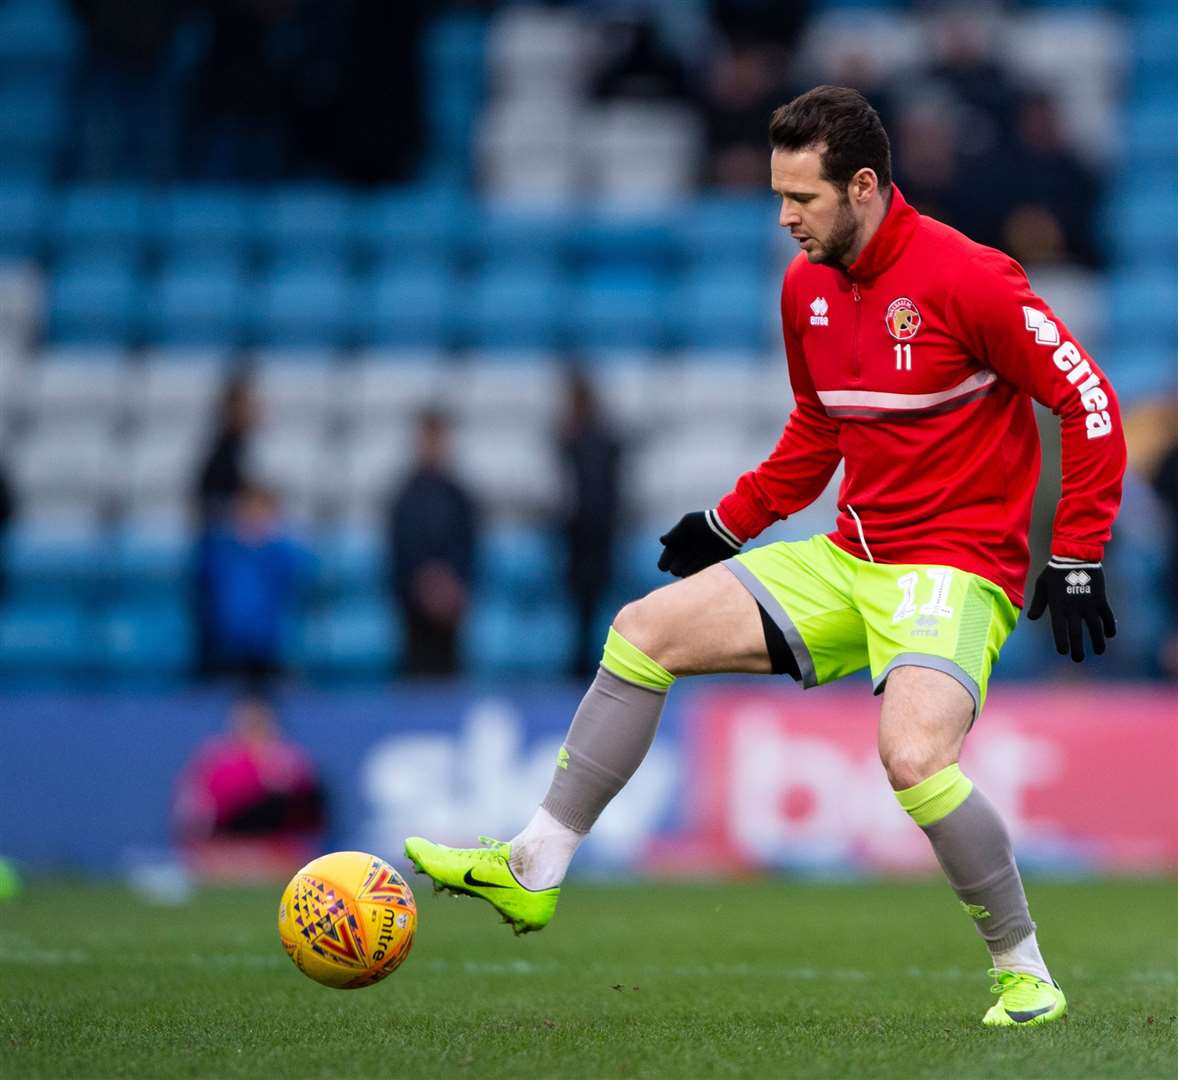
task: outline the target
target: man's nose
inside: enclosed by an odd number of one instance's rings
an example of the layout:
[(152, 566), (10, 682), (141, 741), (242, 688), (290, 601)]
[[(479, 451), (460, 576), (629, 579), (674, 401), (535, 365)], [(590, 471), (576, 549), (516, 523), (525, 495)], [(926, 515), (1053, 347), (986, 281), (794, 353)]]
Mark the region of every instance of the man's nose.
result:
[(783, 205), (779, 217), (779, 222), (782, 227), (791, 229), (800, 224), (801, 220), (800, 215), (796, 209)]

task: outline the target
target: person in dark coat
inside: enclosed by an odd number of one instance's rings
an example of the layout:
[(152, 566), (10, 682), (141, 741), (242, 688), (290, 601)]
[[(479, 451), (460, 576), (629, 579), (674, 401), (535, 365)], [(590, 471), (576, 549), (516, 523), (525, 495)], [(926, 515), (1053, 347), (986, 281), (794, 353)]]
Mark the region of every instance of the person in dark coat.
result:
[(458, 673), (460, 636), (469, 601), (469, 593), (474, 570), (478, 517), (475, 501), (455, 475), (450, 459), (450, 424), (447, 416), (435, 409), (427, 409), (418, 418), (417, 448), (415, 464), (389, 503), (388, 536), (390, 553), (390, 591), (404, 626), (405, 642), (403, 673), (412, 676), (443, 676)]

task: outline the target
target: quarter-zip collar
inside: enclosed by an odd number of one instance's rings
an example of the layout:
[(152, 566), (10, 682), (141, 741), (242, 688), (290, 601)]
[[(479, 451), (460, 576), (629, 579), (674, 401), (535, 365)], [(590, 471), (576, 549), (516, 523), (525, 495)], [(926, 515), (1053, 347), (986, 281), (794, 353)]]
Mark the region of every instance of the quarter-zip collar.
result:
[(853, 264), (844, 271), (853, 282), (868, 281), (878, 276), (897, 260), (916, 229), (921, 214), (904, 199), (898, 187), (893, 182), (890, 206), (878, 229)]

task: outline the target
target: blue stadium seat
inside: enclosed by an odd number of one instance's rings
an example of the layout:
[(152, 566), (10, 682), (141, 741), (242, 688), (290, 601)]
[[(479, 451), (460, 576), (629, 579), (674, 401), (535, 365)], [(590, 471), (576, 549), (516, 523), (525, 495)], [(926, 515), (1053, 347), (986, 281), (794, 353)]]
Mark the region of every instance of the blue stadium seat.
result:
[(140, 281), (134, 265), (128, 258), (96, 256), (69, 260), (59, 265), (53, 273), (49, 290), (49, 338), (56, 343), (118, 345), (130, 343), (137, 333), (142, 298)]
[(415, 258), (446, 260), (451, 255), (458, 237), (464, 230), (469, 213), (465, 202), (448, 189), (412, 187), (387, 191), (375, 196), (358, 211), (360, 219), (358, 242), (368, 255), (376, 259), (404, 260)]
[(363, 338), (366, 344), (375, 347), (439, 349), (447, 344), (450, 331), (450, 315), (457, 302), (457, 291), (448, 267), (440, 261), (388, 262), (375, 270), (363, 288), (363, 300), (359, 308), (364, 322)]
[(1178, 208), (1167, 187), (1165, 167), (1156, 171), (1142, 169), (1133, 182), (1117, 193), (1105, 209), (1103, 230), (1110, 241), (1126, 252), (1139, 256), (1167, 259), (1178, 258)]
[(602, 213), (586, 217), (570, 226), (569, 243), (571, 254), (590, 269), (647, 271), (653, 272), (670, 268), (676, 257), (676, 234), (669, 218)]
[(338, 597), (374, 597), (383, 593), (387, 567), (383, 535), (371, 529), (342, 529), (332, 531), (320, 536), (315, 545), (318, 561), (321, 588)]
[(324, 188), (283, 188), (259, 205), (258, 234), (260, 242), (276, 262), (311, 257), (348, 258), (354, 225), (353, 203), (345, 191)]
[(562, 340), (564, 315), (567, 302), (563, 276), (556, 263), (541, 261), (494, 264), (475, 276), (472, 282), (457, 294), (454, 305), (459, 325), (459, 340), (464, 345), (489, 349), (556, 349)]
[(678, 245), (683, 258), (693, 264), (708, 261), (743, 263), (752, 268), (765, 264), (776, 223), (775, 207), (770, 200), (757, 196), (742, 197), (713, 195), (700, 198), (685, 212), (677, 230)]
[(91, 633), (81, 605), (65, 600), (49, 601), (11, 602), (0, 607), (0, 672), (5, 676), (23, 679), (52, 677), (58, 683), (63, 676), (91, 668), (99, 658), (100, 652), (95, 636)]
[(465, 627), (462, 648), (466, 669), (475, 675), (555, 677), (567, 669), (574, 645), (573, 616), (566, 604), (524, 606), (501, 600), (478, 598)]
[(1172, 266), (1161, 262), (1153, 271), (1140, 266), (1124, 270), (1114, 277), (1109, 289), (1110, 308), (1118, 313), (1118, 341), (1125, 344), (1146, 345), (1171, 345), (1178, 340), (1178, 284)]
[(0, 182), (0, 258), (13, 258), (24, 259), (36, 255), (41, 247), (44, 223), (48, 215), (50, 199), (47, 187), (37, 182), (17, 182), (7, 178)]
[(64, 68), (72, 59), (80, 34), (78, 23), (63, 0), (8, 0), (0, 5), (0, 68), (16, 68), (26, 65), (30, 68)]
[(48, 95), (34, 91), (11, 90), (0, 95), (0, 173), (6, 177), (23, 176), (27, 178), (48, 177), (54, 168), (57, 152), (65, 136), (65, 116), (64, 103), (59, 95)]
[(518, 525), (500, 525), (490, 528), (479, 540), (477, 576), (479, 594), (491, 600), (528, 603), (551, 602), (558, 598), (564, 586), (565, 554), (552, 530)]
[(690, 349), (731, 349), (755, 351), (766, 345), (766, 305), (770, 298), (770, 280), (766, 274), (745, 264), (699, 264), (683, 277), (674, 296), (672, 328), (682, 347)]
[(164, 269), (155, 283), (147, 306), (145, 334), (149, 340), (161, 345), (180, 346), (234, 346), (242, 342), (245, 335), (247, 283), (240, 261), (226, 255), (173, 262)]
[(655, 349), (665, 347), (668, 339), (667, 310), (669, 291), (666, 277), (656, 273), (636, 270), (619, 272), (596, 271), (580, 275), (572, 281), (568, 327), (571, 347), (585, 349), (612, 349), (616, 348)]
[(469, 231), (469, 236), (473, 242), (470, 254), (488, 264), (497, 264), (503, 261), (559, 260), (566, 257), (571, 223), (569, 217), (563, 214), (523, 212), (502, 207), (489, 206), (476, 214)]
[(136, 682), (171, 682), (184, 675), (193, 666), (195, 633), (191, 615), (178, 594), (153, 600), (119, 604), (103, 611), (96, 619), (101, 663), (105, 674), (115, 677), (132, 676)]
[(144, 189), (129, 185), (84, 185), (66, 189), (61, 196), (50, 223), (57, 248), (76, 254), (93, 252), (134, 256), (138, 254), (151, 229), (153, 204)]
[(82, 596), (91, 597), (107, 589), (114, 579), (116, 566), (112, 544), (107, 534), (88, 528), (56, 528), (51, 526), (19, 523), (11, 529), (5, 541), (4, 552), (9, 587), (13, 600), (20, 599), (30, 603)]
[(172, 530), (163, 531), (126, 528), (117, 535), (110, 546), (113, 577), (120, 597), (156, 597), (161, 594), (175, 598), (185, 596), (188, 585), (195, 539), (186, 531)]
[(279, 268), (258, 285), (251, 307), (253, 339), (260, 345), (275, 348), (333, 348), (349, 344), (354, 332), (354, 321), (357, 317), (357, 299), (352, 279), (341, 263), (330, 260)]
[(400, 657), (402, 645), (400, 623), (392, 617), (389, 606), (379, 597), (351, 599), (306, 617), (299, 636), (295, 659), (299, 665), (321, 676), (345, 678), (360, 676), (377, 676), (390, 672)]
[(244, 189), (229, 187), (191, 187), (176, 188), (162, 200), (157, 217), (156, 227), (161, 246), (177, 254), (214, 253), (242, 255), (249, 253), (255, 241), (257, 206), (256, 197)]

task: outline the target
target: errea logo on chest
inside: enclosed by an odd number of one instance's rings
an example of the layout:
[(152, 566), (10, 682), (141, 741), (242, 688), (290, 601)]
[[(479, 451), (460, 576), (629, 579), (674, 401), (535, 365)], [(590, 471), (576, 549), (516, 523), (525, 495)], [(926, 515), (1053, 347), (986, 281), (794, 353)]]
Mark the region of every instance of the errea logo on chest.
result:
[(810, 326), (829, 326), (829, 318), (828, 314), (829, 306), (827, 301), (824, 297), (818, 296), (810, 304), (811, 315), (810, 320)]

